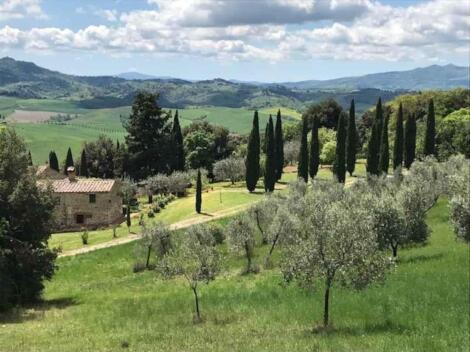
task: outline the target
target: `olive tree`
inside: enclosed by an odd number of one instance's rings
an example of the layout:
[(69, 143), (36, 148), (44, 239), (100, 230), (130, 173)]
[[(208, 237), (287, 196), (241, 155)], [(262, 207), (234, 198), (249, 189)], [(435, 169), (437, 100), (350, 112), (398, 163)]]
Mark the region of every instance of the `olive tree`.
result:
[(300, 224), (297, 230), (292, 229), (288, 232), (289, 240), (283, 249), (282, 271), (286, 282), (297, 281), (303, 288), (312, 289), (324, 287), (324, 302), (323, 327), (329, 326), (329, 313), (330, 291), (335, 284), (356, 289), (361, 289), (376, 281), (383, 280), (390, 266), (390, 262), (380, 250), (371, 217), (367, 208), (357, 206), (357, 198), (362, 195), (351, 189), (344, 189), (340, 186), (328, 183), (320, 187), (315, 187), (305, 195), (306, 211), (297, 218)]
[(206, 225), (196, 225), (187, 229), (182, 237), (181, 243), (175, 249), (171, 251), (165, 266), (161, 266), (159, 271), (163, 274), (166, 279), (178, 275), (182, 275), (185, 279), (194, 295), (195, 303), (195, 322), (201, 322), (200, 307), (198, 289), (200, 283), (206, 284), (215, 279), (220, 270), (221, 258), (216, 246), (211, 232)]
[(259, 231), (261, 235), (262, 244), (268, 244), (268, 236), (267, 232), (269, 227), (277, 208), (278, 204), (278, 197), (273, 195), (269, 195), (263, 200), (254, 204), (248, 211), (248, 215), (254, 223), (256, 227)]
[(123, 204), (125, 204), (126, 208), (126, 222), (128, 229), (129, 233), (130, 231), (131, 221), (130, 210), (131, 204), (135, 199), (137, 192), (137, 185), (129, 178), (125, 178), (122, 180), (120, 193), (123, 199)]
[(255, 273), (259, 270), (253, 263), (254, 251), (256, 242), (255, 235), (255, 231), (253, 223), (247, 214), (240, 214), (233, 219), (227, 226), (227, 232), (231, 249), (235, 252), (244, 254), (247, 260), (247, 265), (245, 273)]
[(230, 158), (223, 159), (216, 162), (213, 167), (213, 173), (216, 180), (221, 181), (229, 179), (233, 185), (235, 182), (243, 180), (245, 177), (246, 168), (244, 159), (236, 157), (228, 157)]
[(448, 194), (450, 198), (449, 204), (450, 210), (450, 219), (454, 227), (457, 237), (467, 242), (470, 242), (470, 161), (462, 156), (451, 158), (445, 165), (447, 173)]
[(137, 251), (139, 256), (144, 252), (146, 252), (146, 259), (145, 268), (150, 269), (150, 260), (152, 248), (154, 252), (159, 264), (161, 264), (166, 255), (170, 253), (173, 248), (173, 243), (169, 227), (160, 222), (157, 222), (148, 226), (144, 224), (142, 231), (142, 240), (138, 243), (137, 247)]
[(293, 216), (292, 217), (292, 213), (287, 205), (277, 207), (274, 216), (270, 218), (270, 224), (267, 231), (267, 240), (269, 244), (269, 250), (265, 260), (265, 267), (269, 267), (272, 265), (271, 260), (272, 255), (276, 246), (285, 242), (288, 237), (289, 232), (292, 231), (297, 232), (299, 225), (297, 221), (297, 217)]
[(182, 171), (176, 171), (169, 175), (168, 178), (168, 191), (173, 194), (178, 195), (183, 195), (185, 194), (188, 187), (190, 186), (191, 182), (191, 178), (190, 174), (187, 173)]
[(294, 141), (288, 141), (284, 143), (284, 157), (285, 163), (289, 165), (293, 165), (298, 161), (298, 157), (300, 146), (300, 142), (296, 140), (292, 140)]

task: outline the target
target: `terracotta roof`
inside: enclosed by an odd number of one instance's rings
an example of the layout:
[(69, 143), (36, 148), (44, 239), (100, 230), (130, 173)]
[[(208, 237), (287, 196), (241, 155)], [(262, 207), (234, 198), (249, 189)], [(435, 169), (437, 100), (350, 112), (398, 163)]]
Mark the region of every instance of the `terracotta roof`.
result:
[(40, 165), (38, 166), (36, 171), (36, 175), (42, 174), (44, 172), (49, 169), (49, 167), (46, 163), (46, 165)]
[(67, 178), (65, 179), (52, 181), (52, 185), (54, 192), (59, 193), (97, 193), (110, 192), (116, 181), (111, 179), (83, 179), (77, 178), (73, 181), (71, 181)]

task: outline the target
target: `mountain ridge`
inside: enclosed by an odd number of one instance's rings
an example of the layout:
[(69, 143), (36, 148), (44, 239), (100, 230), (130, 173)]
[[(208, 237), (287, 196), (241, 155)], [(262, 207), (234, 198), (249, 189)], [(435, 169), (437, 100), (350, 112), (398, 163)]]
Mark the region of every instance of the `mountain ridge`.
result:
[[(403, 79), (410, 86), (416, 87), (416, 82), (410, 85), (410, 72), (415, 71), (411, 75), (421, 77), (430, 75), (429, 69), (441, 71), (441, 74), (435, 74), (432, 81), (440, 81), (443, 87), (466, 86), (467, 77), (463, 77), (463, 70), (468, 72), (467, 68), (453, 65), (441, 66), (433, 66), (416, 70), (377, 74), (371, 74), (372, 80), (381, 84), (381, 88), (369, 87), (363, 80), (352, 84), (350, 78), (338, 78), (332, 86), (331, 81), (310, 81), (278, 83), (243, 82), (218, 78), (207, 80), (193, 81), (169, 77), (145, 79), (129, 79), (113, 76), (75, 76), (43, 68), (33, 63), (7, 57), (0, 59), (0, 95), (22, 98), (51, 99), (70, 99), (80, 101), (83, 106), (89, 108), (103, 108), (130, 105), (136, 92), (143, 89), (160, 94), (161, 105), (178, 107), (193, 106), (214, 106), (259, 108), (273, 106), (283, 106), (297, 109), (323, 99), (333, 98), (342, 103), (354, 97), (358, 105), (369, 106), (380, 96), (385, 100), (411, 89), (395, 84), (394, 89), (388, 89), (381, 77), (389, 75), (392, 83), (401, 80), (397, 76), (404, 72), (407, 76)], [(445, 69), (451, 73), (445, 74), (446, 80), (441, 81)], [(360, 80), (368, 76), (360, 76), (353, 79)]]

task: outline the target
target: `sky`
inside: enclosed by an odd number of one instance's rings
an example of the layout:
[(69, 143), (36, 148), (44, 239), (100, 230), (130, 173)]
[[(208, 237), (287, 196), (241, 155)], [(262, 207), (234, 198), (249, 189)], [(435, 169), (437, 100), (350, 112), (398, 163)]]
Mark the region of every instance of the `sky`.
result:
[(169, 76), (188, 79), (204, 79), (219, 78), (253, 81), (275, 82), (333, 78), (379, 72), (410, 69), (436, 64), (468, 65), (470, 53), (470, 1), (462, 0), (180, 0), (0, 0), (0, 56), (9, 56), (19, 60), (31, 61), (41, 66), (66, 73), (82, 75), (110, 75), (133, 71), (159, 76)]

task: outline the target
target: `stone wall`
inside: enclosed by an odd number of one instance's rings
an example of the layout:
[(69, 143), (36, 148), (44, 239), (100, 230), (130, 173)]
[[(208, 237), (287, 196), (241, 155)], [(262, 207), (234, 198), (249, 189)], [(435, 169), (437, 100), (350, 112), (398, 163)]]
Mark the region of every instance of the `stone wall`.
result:
[[(55, 193), (59, 200), (55, 210), (55, 216), (56, 230), (65, 231), (75, 231), (85, 229), (95, 229), (99, 227), (104, 227), (113, 224), (121, 223), (124, 219), (122, 211), (122, 199), (119, 195), (119, 186), (117, 182), (110, 192), (92, 193)], [(96, 203), (90, 203), (90, 194), (95, 194)], [(82, 224), (77, 222), (83, 220)]]

